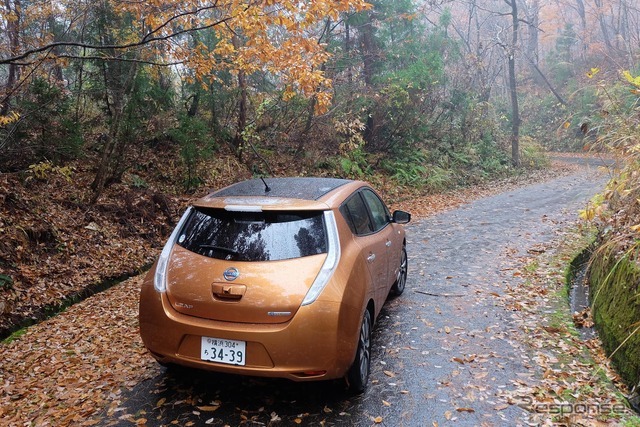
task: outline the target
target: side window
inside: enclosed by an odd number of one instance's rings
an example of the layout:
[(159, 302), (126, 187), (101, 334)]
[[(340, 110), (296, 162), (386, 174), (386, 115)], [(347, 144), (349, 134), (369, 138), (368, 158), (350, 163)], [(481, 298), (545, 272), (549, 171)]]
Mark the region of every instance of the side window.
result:
[(373, 229), (371, 225), (369, 215), (367, 211), (367, 208), (359, 193), (357, 193), (346, 202), (340, 209), (347, 222), (354, 233), (359, 235), (372, 233)]
[(363, 190), (362, 194), (371, 212), (372, 217), (374, 224), (374, 231), (380, 230), (386, 226), (389, 222), (390, 215), (388, 210), (384, 204), (380, 199), (373, 191), (369, 190)]

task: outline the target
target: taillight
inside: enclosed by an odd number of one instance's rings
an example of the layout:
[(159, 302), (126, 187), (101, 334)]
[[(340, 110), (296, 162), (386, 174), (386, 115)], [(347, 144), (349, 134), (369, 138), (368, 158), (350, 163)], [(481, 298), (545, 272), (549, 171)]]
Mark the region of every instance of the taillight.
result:
[(154, 276), (154, 287), (159, 292), (166, 292), (166, 276), (169, 258), (173, 247), (177, 239), (178, 234), (182, 228), (184, 223), (191, 212), (192, 207), (189, 207), (184, 213), (165, 245), (158, 260)]
[(327, 243), (328, 249), (327, 256), (320, 271), (306, 295), (301, 305), (307, 305), (313, 303), (318, 297), (332, 276), (338, 264), (340, 257), (340, 248), (338, 230), (333, 211), (324, 211), (324, 221), (327, 233)]

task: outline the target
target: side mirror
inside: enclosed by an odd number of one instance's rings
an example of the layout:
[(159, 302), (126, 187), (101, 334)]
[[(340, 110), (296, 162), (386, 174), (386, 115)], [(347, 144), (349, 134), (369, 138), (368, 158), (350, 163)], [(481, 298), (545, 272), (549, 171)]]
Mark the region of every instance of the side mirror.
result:
[(393, 212), (392, 216), (392, 220), (394, 223), (403, 224), (409, 223), (411, 219), (411, 214), (407, 212), (399, 210), (397, 210)]

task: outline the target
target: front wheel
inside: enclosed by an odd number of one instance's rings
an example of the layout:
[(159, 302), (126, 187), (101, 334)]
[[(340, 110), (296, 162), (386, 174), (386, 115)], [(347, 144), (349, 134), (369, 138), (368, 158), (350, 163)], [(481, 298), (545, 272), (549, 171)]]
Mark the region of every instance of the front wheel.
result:
[(408, 259), (406, 250), (406, 246), (403, 245), (401, 257), (401, 261), (398, 273), (396, 280), (391, 289), (392, 294), (395, 296), (399, 296), (404, 292), (406, 285), (408, 270)]
[(355, 359), (347, 375), (350, 390), (356, 393), (362, 393), (367, 387), (370, 370), (372, 321), (370, 311), (367, 309), (364, 314), (359, 336), (358, 345)]

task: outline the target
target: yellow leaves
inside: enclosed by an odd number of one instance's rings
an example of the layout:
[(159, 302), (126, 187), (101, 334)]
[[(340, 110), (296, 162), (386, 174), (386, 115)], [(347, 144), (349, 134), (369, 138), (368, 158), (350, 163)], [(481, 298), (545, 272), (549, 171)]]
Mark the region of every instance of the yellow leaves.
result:
[(635, 86), (635, 88), (634, 89), (630, 89), (630, 93), (634, 94), (635, 95), (640, 95), (640, 76), (635, 77), (628, 71), (626, 70), (622, 72), (622, 73), (625, 78), (631, 85)]
[(19, 118), (20, 117), (18, 113), (14, 112), (9, 112), (9, 114), (5, 116), (0, 115), (0, 127), (2, 127), (14, 122), (16, 122)]
[(631, 84), (637, 88), (640, 88), (640, 76), (635, 77), (631, 75), (632, 74), (628, 71), (626, 70), (622, 72), (622, 73), (626, 80)]
[(604, 205), (599, 205), (595, 206), (590, 204), (583, 210), (579, 210), (579, 217), (584, 220), (590, 222), (602, 216), (605, 210)]
[(600, 72), (600, 69), (598, 68), (591, 68), (589, 72), (586, 73), (587, 77), (591, 79), (592, 78)]
[(235, 48), (231, 40), (227, 39), (222, 39), (217, 43), (215, 48), (214, 51), (215, 54), (226, 57), (231, 56), (235, 53)]
[(52, 164), (49, 160), (30, 165), (28, 169), (30, 176), (27, 177), (27, 181), (34, 179), (46, 181), (49, 180), (52, 176), (57, 175), (65, 179), (70, 184), (72, 181), (71, 177), (75, 168), (68, 166), (60, 167)]

